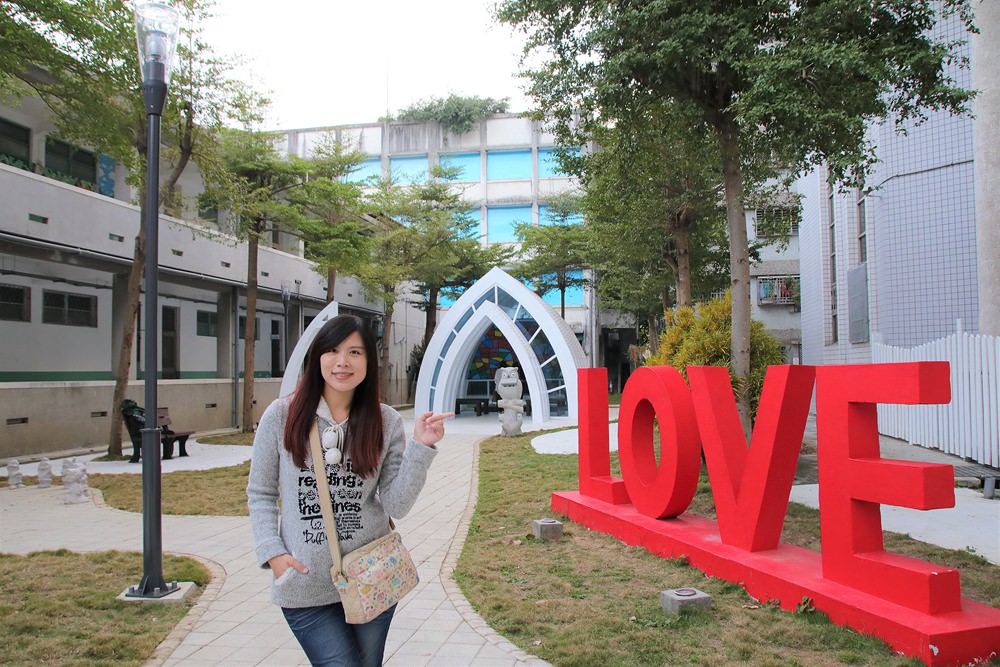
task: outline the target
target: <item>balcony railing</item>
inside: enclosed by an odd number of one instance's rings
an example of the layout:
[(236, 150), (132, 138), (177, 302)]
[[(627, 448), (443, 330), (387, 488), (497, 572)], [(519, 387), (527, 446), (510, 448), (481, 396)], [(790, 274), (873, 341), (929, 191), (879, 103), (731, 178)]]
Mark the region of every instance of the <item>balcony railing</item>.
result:
[(798, 278), (792, 277), (759, 277), (758, 282), (758, 305), (796, 305), (798, 301)]

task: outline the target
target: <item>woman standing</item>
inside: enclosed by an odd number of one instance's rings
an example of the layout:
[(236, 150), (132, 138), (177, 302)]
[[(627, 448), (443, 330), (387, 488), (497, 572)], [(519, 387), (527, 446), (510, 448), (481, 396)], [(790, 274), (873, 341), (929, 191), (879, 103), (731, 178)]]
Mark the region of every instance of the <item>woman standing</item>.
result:
[(402, 418), (393, 408), (379, 403), (377, 353), (374, 335), (362, 319), (349, 315), (337, 315), (322, 327), (310, 347), (302, 376), (293, 395), (275, 400), (263, 414), (255, 436), (247, 493), (258, 562), (273, 572), (271, 600), (278, 605), (312, 665), (380, 666), (394, 607), (365, 625), (348, 625), (329, 572), (332, 564), (321, 514), (309, 441), (310, 428), (317, 422), (324, 453), (323, 466), (329, 482), (341, 550), (344, 555), (390, 532), (389, 516), (402, 517), (410, 510), (425, 482), (427, 470), (436, 453), (435, 444), (444, 436), (444, 420), (453, 414), (424, 413), (415, 422), (413, 439), (406, 443)]

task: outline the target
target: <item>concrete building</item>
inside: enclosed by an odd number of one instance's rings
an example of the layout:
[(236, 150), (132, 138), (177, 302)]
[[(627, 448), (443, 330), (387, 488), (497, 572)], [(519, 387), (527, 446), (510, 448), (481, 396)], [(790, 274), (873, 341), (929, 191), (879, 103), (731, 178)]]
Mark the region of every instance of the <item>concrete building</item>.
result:
[[(837, 187), (828, 183), (826, 170), (819, 169), (799, 180), (795, 187), (803, 197), (803, 218), (800, 231), (803, 361), (810, 364), (870, 363), (872, 342), (908, 348), (952, 334), (958, 326), (973, 333), (980, 330), (980, 299), (987, 298), (995, 305), (1000, 288), (996, 274), (986, 282), (992, 293), (981, 294), (984, 262), (996, 265), (1000, 242), (977, 238), (977, 225), (997, 227), (997, 209), (987, 185), (997, 181), (996, 134), (980, 131), (974, 118), (932, 112), (924, 123), (911, 123), (903, 135), (891, 124), (870, 128), (879, 162), (864, 191)], [(945, 40), (969, 39), (960, 21), (953, 17), (935, 28)], [(992, 79), (984, 70), (997, 74), (997, 59), (971, 62), (980, 80)], [(971, 72), (955, 68), (950, 73), (961, 86), (972, 87)], [(977, 107), (977, 115), (996, 121), (996, 110)], [(996, 19), (981, 26), (984, 35), (995, 34)], [(969, 57), (968, 45), (960, 55)]]
[[(577, 189), (576, 180), (560, 172), (554, 157), (555, 140), (540, 124), (514, 114), (497, 114), (479, 123), (472, 131), (457, 134), (448, 131), (438, 122), (392, 122), (294, 130), (287, 133), (287, 151), (305, 157), (329, 136), (369, 155), (352, 178), (385, 177), (391, 175), (403, 182), (420, 182), (427, 179), (429, 171), (434, 165), (447, 165), (460, 168), (462, 174), (455, 180), (465, 199), (475, 205), (473, 216), (479, 221), (479, 240), (485, 244), (517, 244), (516, 223), (548, 224), (548, 198)], [(449, 359), (448, 368), (461, 366), (447, 390), (439, 391), (435, 409), (451, 409), (454, 400), (478, 396), (492, 396), (494, 371), (501, 366), (520, 365), (534, 385), (534, 371), (540, 362), (524, 349), (518, 354), (517, 344), (497, 326), (484, 326), (475, 330), (476, 344), (469, 346), (462, 360)], [(625, 357), (621, 341), (627, 338), (632, 328), (618, 324), (612, 313), (601, 313), (593, 290), (588, 287), (567, 290), (565, 322), (581, 350), (579, 362), (588, 367), (620, 363)], [(561, 400), (552, 399), (552, 416), (569, 414), (564, 391)], [(555, 290), (542, 296), (546, 303), (558, 309), (561, 295)], [(549, 416), (549, 402), (534, 414)], [(445, 312), (455, 304), (447, 301), (440, 305)], [(560, 373), (560, 381), (548, 387), (565, 387)], [(446, 394), (451, 398), (444, 404), (439, 399)], [(569, 383), (575, 387), (575, 370)], [(616, 368), (611, 377), (620, 377)], [(561, 339), (554, 331), (551, 337)]]
[[(41, 103), (29, 98), (18, 108), (0, 108), (0, 198), (0, 288), (4, 294), (0, 331), (10, 343), (0, 355), (0, 395), (9, 411), (0, 439), (0, 458), (60, 446), (99, 445), (106, 439), (117, 342), (125, 307), (125, 287), (140, 216), (122, 167), (107, 157), (55, 140)], [(160, 399), (185, 431), (232, 427), (238, 423), (246, 275), (246, 246), (225, 233), (226, 213), (198, 211), (197, 196), (203, 189), (194, 166), (179, 183), (184, 197), (180, 218), (161, 216), (160, 247)], [(554, 138), (532, 120), (502, 113), (482, 121), (473, 131), (454, 135), (437, 123), (379, 123), (288, 131), (283, 139), (288, 152), (305, 157), (330, 134), (369, 155), (353, 178), (390, 175), (409, 183), (425, 179), (432, 165), (447, 164), (462, 169), (457, 185), (474, 205), (482, 244), (515, 244), (515, 223), (548, 224), (548, 198), (577, 188), (575, 180), (557, 170)], [(521, 365), (537, 419), (571, 414), (575, 406), (575, 368), (582, 366), (607, 366), (612, 391), (620, 391), (631, 369), (627, 349), (637, 340), (634, 325), (601, 308), (593, 289), (577, 287), (566, 294), (566, 319), (543, 333), (562, 351), (557, 363), (542, 369), (545, 360), (528, 353), (528, 348), (503, 333), (504, 323), (487, 318), (475, 332), (476, 342), (463, 341), (466, 359), (448, 359), (450, 384), (437, 394), (453, 400), (491, 394), (496, 367)], [(287, 356), (303, 330), (324, 305), (325, 282), (303, 258), (298, 239), (278, 233), (261, 249), (255, 374), (257, 414), (277, 395)], [(798, 358), (798, 335), (793, 288), (796, 270), (794, 230), (787, 250), (767, 250), (754, 271), (755, 315), (787, 344), (789, 360)], [(389, 351), (390, 403), (409, 402), (416, 388), (410, 352), (423, 340), (424, 314), (402, 302), (394, 310)], [(377, 321), (384, 309), (367, 301), (355, 279), (338, 277), (339, 307)], [(130, 396), (141, 401), (143, 319), (140, 315)], [(781, 214), (779, 209), (747, 213), (752, 237), (756, 216)], [(524, 313), (542, 322), (552, 319), (525, 303)], [(551, 307), (559, 306), (559, 293), (551, 292), (542, 298)], [(50, 405), (60, 405), (56, 420), (48, 416)], [(453, 303), (444, 302), (442, 318)]]
[[(801, 341), (799, 237), (800, 216), (797, 208), (790, 205), (750, 210), (746, 215), (749, 242), (762, 244), (759, 261), (753, 262), (750, 268), (751, 318), (762, 322), (769, 333), (781, 341), (785, 349), (785, 358), (788, 363), (802, 363)], [(764, 232), (765, 228), (772, 230), (780, 230), (787, 235), (787, 240), (773, 240), (769, 232)]]
[[(141, 217), (123, 168), (108, 157), (59, 141), (40, 101), (27, 97), (18, 107), (0, 107), (0, 338), (0, 403), (4, 409), (0, 428), (0, 459), (81, 446), (99, 446), (107, 443), (119, 337), (126, 308), (127, 279)], [(159, 401), (169, 408), (176, 429), (201, 431), (236, 426), (240, 413), (247, 260), (246, 245), (222, 231), (225, 227), (198, 217), (196, 196), (202, 189), (196, 169), (189, 169), (179, 186), (185, 197), (183, 218), (161, 216), (159, 239), (158, 347)], [(260, 250), (255, 375), (256, 415), (277, 395), (287, 356), (303, 328), (325, 305), (325, 281), (303, 257), (297, 240), (278, 236)], [(337, 279), (341, 309), (377, 319), (384, 309), (366, 300), (354, 279)], [(139, 315), (128, 396), (142, 404), (144, 318)], [(423, 321), (404, 308), (399, 318), (413, 318), (411, 337), (422, 331)]]

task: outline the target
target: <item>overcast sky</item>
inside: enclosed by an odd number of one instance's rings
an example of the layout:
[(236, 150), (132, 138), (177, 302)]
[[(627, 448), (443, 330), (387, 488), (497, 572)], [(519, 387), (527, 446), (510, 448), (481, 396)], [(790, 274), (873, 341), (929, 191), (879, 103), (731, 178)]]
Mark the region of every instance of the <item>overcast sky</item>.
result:
[(510, 99), (511, 111), (525, 111), (529, 105), (521, 90), (524, 83), (515, 76), (522, 40), (506, 26), (493, 24), (489, 12), (495, 0), (377, 0), (344, 2), (335, 0), (217, 0), (216, 17), (205, 26), (205, 36), (219, 54), (242, 54), (248, 61), (247, 72), (260, 90), (270, 91), (273, 103), (267, 129), (289, 129), (375, 121), (388, 110), (394, 113), (418, 100), (455, 94)]

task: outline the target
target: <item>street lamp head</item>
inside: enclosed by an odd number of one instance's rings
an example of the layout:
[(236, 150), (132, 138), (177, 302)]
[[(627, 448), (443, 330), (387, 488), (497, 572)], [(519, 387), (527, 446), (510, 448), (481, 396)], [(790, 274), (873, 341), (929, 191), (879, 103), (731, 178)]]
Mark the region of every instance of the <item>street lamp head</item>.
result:
[(161, 83), (165, 86), (169, 84), (178, 36), (180, 15), (176, 9), (166, 4), (158, 2), (138, 2), (135, 9), (135, 26), (140, 66), (140, 73), (144, 84), (151, 83)]

